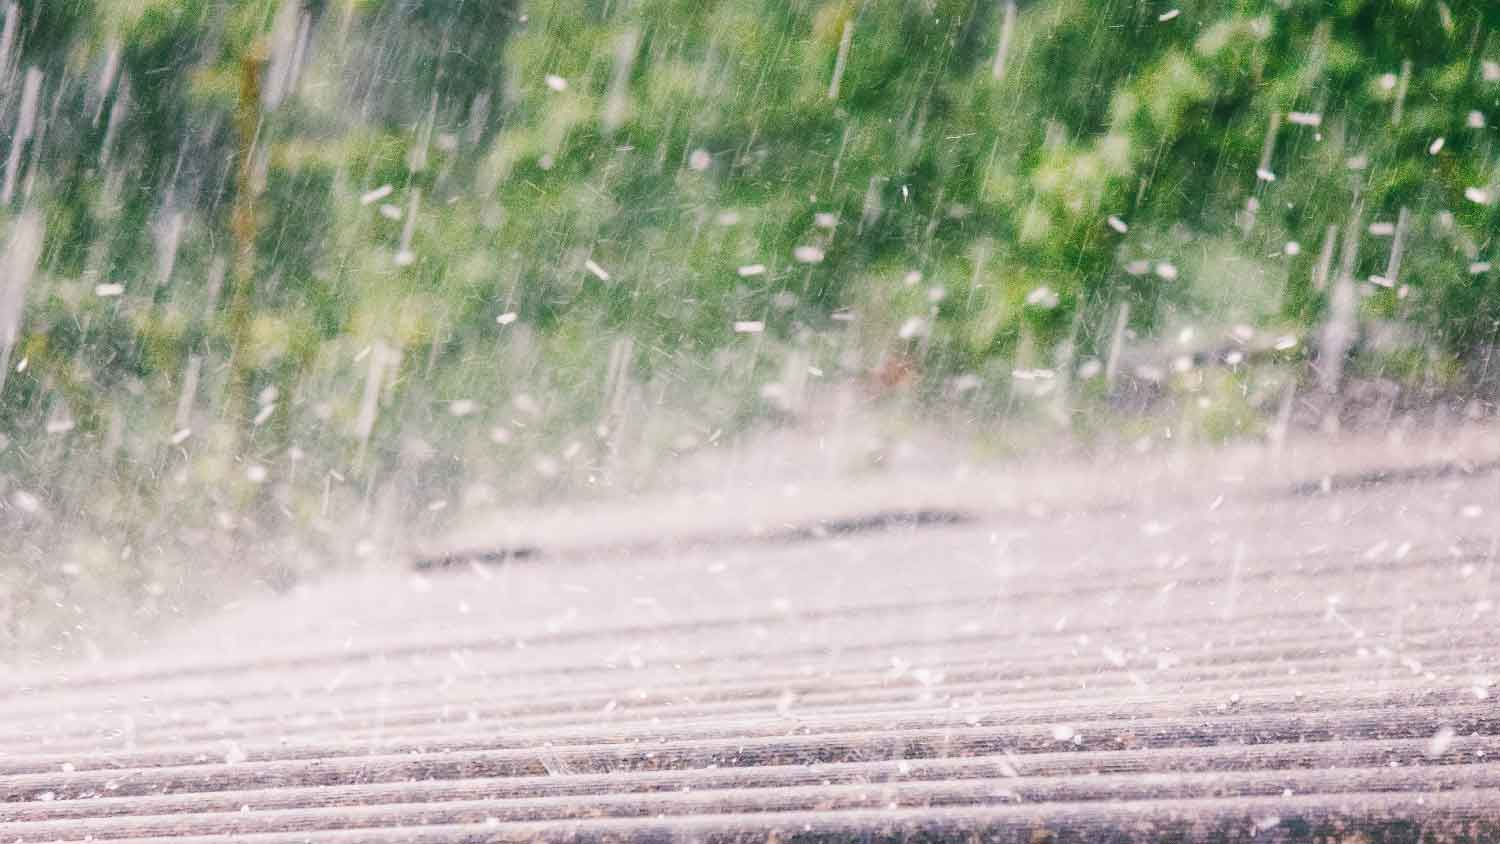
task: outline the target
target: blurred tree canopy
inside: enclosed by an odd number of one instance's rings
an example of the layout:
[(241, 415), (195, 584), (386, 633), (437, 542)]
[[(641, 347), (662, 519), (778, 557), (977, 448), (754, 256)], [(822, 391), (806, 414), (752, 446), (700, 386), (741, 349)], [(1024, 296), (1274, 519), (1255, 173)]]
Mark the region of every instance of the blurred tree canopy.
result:
[[(142, 556), (283, 522), (324, 526), (352, 511), (425, 519), (523, 487), (520, 477), (605, 485), (651, 436), (690, 449), (765, 409), (794, 410), (809, 376), (861, 378), (895, 362), (929, 395), (960, 396), (975, 413), (1016, 407), (1039, 374), (1079, 401), (1106, 392), (1119, 346), (1198, 336), (1245, 345), (1262, 336), (1304, 389), (1336, 389), (1346, 366), (1411, 377), (1481, 380), (1500, 325), (1500, 287), (1491, 264), (1500, 186), (1492, 122), (1500, 112), (1500, 5), (1474, 0), (371, 0), (5, 0), (0, 41), (0, 521), (26, 536), (85, 525), (106, 544), (99, 558), (133, 554), (142, 589), (161, 577)], [(14, 553), (22, 579), (51, 578), (40, 542)]]

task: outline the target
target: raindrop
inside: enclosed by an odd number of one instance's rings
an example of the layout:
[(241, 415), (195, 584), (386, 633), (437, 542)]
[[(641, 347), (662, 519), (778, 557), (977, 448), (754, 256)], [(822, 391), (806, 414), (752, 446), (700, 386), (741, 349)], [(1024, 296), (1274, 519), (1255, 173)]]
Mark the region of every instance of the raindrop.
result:
[(902, 324), (898, 331), (898, 336), (902, 339), (911, 339), (916, 337), (923, 336), (927, 333), (928, 327), (926, 320), (920, 317), (911, 317)]
[(1451, 749), (1456, 737), (1456, 732), (1452, 726), (1442, 726), (1429, 740), (1426, 750), (1426, 754), (1429, 759), (1437, 759), (1442, 757)]
[(584, 266), (586, 270), (602, 281), (611, 281), (611, 274), (591, 258), (585, 260)]
[(385, 184), (363, 194), (360, 199), (361, 204), (367, 206), (379, 201), (391, 195), (394, 189), (392, 185)]
[(24, 490), (15, 490), (11, 496), (11, 500), (15, 507), (22, 511), (23, 513), (34, 514), (40, 511), (41, 507), (40, 499), (36, 496)]
[(806, 245), (800, 245), (794, 248), (793, 254), (794, 258), (800, 263), (811, 264), (820, 262), (824, 259), (825, 255), (824, 251), (816, 246)]
[(1047, 310), (1054, 308), (1059, 304), (1060, 299), (1057, 293), (1046, 286), (1042, 286), (1029, 291), (1025, 298), (1026, 304)]

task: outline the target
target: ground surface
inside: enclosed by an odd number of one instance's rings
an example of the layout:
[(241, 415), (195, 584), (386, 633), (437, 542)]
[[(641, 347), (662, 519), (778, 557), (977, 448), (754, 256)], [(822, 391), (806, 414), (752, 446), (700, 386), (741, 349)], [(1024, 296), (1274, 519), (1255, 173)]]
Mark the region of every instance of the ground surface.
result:
[[(1148, 454), (1085, 465), (1045, 465), (697, 493), (601, 510), (498, 515), (413, 555), (429, 562), (313, 584), (291, 596), (237, 607), (128, 661), (51, 667), (0, 679), (0, 841), (242, 837), (257, 841), (966, 839), (997, 840), (1495, 840), (1500, 831), (1500, 658), (1495, 571), (1500, 495), (1496, 435), (1483, 430), (1389, 441), (1316, 442), (1223, 454)], [(496, 563), (495, 549), (536, 548), (536, 554)]]

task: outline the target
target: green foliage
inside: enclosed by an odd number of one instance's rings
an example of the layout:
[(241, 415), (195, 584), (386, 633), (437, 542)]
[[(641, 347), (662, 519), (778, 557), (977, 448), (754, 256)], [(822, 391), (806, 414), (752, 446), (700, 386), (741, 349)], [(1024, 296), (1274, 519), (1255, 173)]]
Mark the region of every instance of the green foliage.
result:
[[(1008, 33), (1004, 3), (819, 0), (526, 0), (137, 0), (119, 3), (22, 1), (11, 91), (36, 71), (39, 140), (6, 136), (19, 184), (4, 219), (39, 213), (46, 241), (24, 292), (0, 390), (0, 497), (42, 504), (0, 512), (0, 523), (79, 525), (125, 542), (278, 523), (327, 525), (352, 513), (367, 519), (390, 499), (419, 526), (439, 517), (429, 505), (621, 481), (642, 458), (629, 444), (703, 442), (766, 411), (793, 411), (807, 371), (854, 380), (897, 361), (929, 396), (965, 395), (971, 409), (1055, 407), (1011, 373), (1055, 369), (1080, 402), (1108, 401), (1097, 373), (1128, 305), (1128, 341), (1143, 346), (1192, 326), (1216, 336), (1235, 323), (1294, 337), (1315, 363), (1330, 293), (1347, 265), (1363, 319), (1400, 327), (1401, 348), (1358, 349), (1369, 360), (1422, 362), (1382, 371), (1454, 373), (1495, 343), (1500, 301), (1492, 260), (1499, 190), (1491, 122), (1500, 111), (1500, 7), (1477, 0), (1184, 0), (1172, 7), (1121, 0), (1022, 1)], [(1182, 423), (1214, 439), (1256, 431), (1250, 389), (1212, 378)]]

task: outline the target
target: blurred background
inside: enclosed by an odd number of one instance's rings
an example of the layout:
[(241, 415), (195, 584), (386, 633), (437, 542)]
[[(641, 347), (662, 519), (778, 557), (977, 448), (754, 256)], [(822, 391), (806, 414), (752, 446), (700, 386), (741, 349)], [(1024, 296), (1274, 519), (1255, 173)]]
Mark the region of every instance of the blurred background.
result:
[(316, 573), (357, 565), (496, 509), (815, 471), (847, 476), (1035, 454), (1082, 456), (1376, 428), (1443, 425), (1493, 414), (1500, 378), (1490, 365), (1500, 330), (1500, 289), (1493, 264), (1500, 183), (1493, 123), (1500, 114), (1500, 5), (1473, 0), (3, 0), (0, 30), (0, 663), (27, 653), (99, 653), (120, 637), (256, 589), (284, 590)]

